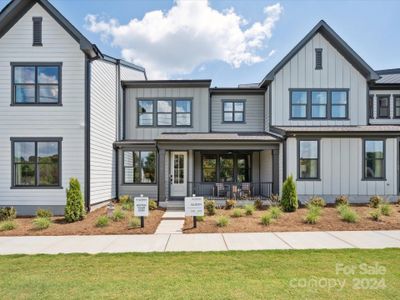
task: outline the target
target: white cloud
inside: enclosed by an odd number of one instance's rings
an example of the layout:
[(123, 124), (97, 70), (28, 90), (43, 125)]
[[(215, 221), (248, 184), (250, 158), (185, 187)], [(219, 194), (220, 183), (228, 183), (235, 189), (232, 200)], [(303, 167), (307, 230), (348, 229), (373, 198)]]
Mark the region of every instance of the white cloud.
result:
[(283, 11), (283, 7), (278, 3), (264, 8), (265, 18), (262, 22), (249, 23), (235, 12), (233, 8), (228, 9), (221, 12), (211, 8), (207, 0), (177, 0), (172, 8), (166, 12), (157, 10), (146, 13), (142, 19), (133, 19), (127, 24), (121, 24), (115, 19), (105, 20), (96, 15), (87, 15), (85, 19), (88, 30), (100, 34), (103, 41), (110, 41), (113, 46), (120, 47), (123, 58), (130, 61), (144, 66), (147, 70), (150, 79), (158, 79), (167, 78), (172, 75), (187, 74), (203, 64), (215, 60), (223, 61), (238, 69), (243, 64), (249, 65), (260, 62), (266, 59), (260, 53), (266, 45), (266, 41), (271, 38), (273, 30)]

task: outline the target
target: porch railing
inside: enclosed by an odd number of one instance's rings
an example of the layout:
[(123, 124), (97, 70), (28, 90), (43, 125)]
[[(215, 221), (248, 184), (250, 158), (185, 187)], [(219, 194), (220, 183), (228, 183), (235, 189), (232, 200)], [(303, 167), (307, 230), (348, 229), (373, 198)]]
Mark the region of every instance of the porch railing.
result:
[(196, 194), (196, 196), (201, 196), (213, 199), (234, 199), (238, 200), (267, 199), (273, 194), (273, 182), (251, 182), (247, 183), (241, 182), (207, 183), (209, 182), (188, 182), (188, 195)]

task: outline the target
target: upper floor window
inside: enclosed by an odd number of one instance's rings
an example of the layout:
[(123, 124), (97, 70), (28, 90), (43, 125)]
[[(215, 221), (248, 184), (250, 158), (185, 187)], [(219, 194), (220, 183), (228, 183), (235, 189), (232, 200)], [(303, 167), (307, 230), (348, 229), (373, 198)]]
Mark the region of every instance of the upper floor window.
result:
[(13, 92), (12, 91), (13, 100), (12, 101), (14, 105), (56, 105), (61, 104), (61, 64), (20, 64), (12, 63), (12, 78)]
[(230, 101), (231, 100), (223, 101), (223, 121), (226, 122), (235, 122), (239, 123), (244, 122), (245, 104), (246, 103), (242, 100)]
[(325, 91), (312, 91), (311, 94), (311, 117), (314, 118), (321, 118), (323, 119), (327, 117), (327, 92)]
[(315, 49), (315, 53), (316, 57), (315, 55), (316, 60), (315, 63), (315, 69), (317, 70), (321, 70), (322, 68), (322, 48), (317, 48)]
[(394, 95), (393, 97), (394, 105), (393, 103), (394, 107), (394, 117), (396, 118), (400, 118), (400, 95)]
[(307, 91), (292, 91), (291, 94), (291, 117), (294, 118), (307, 118)]
[(145, 99), (141, 100), (138, 100), (138, 126), (143, 127), (151, 127), (155, 126), (164, 127), (184, 127), (191, 126), (192, 112), (192, 101), (188, 99)]
[(385, 179), (385, 151), (384, 140), (364, 140), (364, 151), (363, 155), (364, 159), (364, 179)]
[(377, 111), (377, 117), (380, 118), (390, 118), (390, 96), (388, 95), (378, 95), (377, 98), (377, 106), (378, 104)]
[(319, 140), (299, 140), (298, 145), (299, 148), (298, 153), (298, 179), (319, 179)]
[(331, 90), (331, 118), (334, 119), (340, 119), (347, 118), (347, 92), (345, 91), (337, 91), (333, 90), (332, 92)]
[(374, 118), (374, 95), (369, 95), (368, 102), (368, 112), (369, 118)]
[(156, 155), (155, 151), (123, 151), (123, 168), (124, 172), (123, 176), (125, 184), (135, 184), (156, 183)]
[(32, 18), (33, 22), (33, 46), (42, 46), (42, 17), (34, 17)]

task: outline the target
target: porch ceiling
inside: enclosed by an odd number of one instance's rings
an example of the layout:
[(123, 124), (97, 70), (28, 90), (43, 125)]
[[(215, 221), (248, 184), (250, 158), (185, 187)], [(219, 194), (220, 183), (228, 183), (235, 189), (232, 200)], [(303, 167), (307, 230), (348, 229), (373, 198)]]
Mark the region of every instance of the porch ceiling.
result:
[(276, 137), (272, 135), (265, 133), (163, 133), (155, 140), (160, 141), (245, 141), (268, 142), (279, 142), (280, 140)]

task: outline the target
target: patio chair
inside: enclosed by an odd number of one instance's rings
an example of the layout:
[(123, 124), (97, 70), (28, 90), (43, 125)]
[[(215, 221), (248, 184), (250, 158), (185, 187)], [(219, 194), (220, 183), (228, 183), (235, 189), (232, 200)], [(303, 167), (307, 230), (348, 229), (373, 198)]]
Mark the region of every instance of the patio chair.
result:
[(225, 197), (227, 195), (227, 191), (224, 184), (222, 183), (216, 183), (215, 185), (215, 189), (216, 193), (215, 193), (217, 197)]
[(241, 197), (251, 197), (251, 183), (245, 182), (244, 181), (241, 185)]

